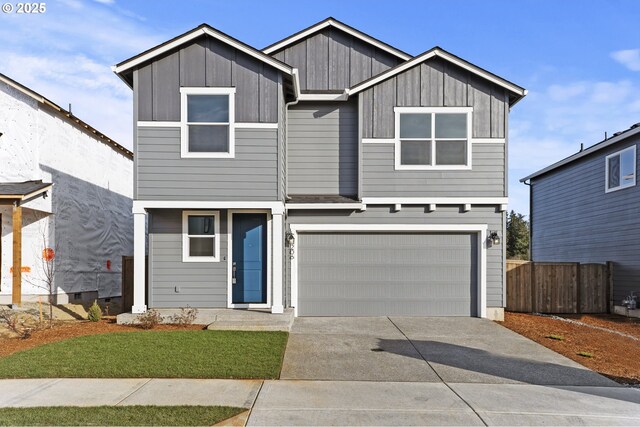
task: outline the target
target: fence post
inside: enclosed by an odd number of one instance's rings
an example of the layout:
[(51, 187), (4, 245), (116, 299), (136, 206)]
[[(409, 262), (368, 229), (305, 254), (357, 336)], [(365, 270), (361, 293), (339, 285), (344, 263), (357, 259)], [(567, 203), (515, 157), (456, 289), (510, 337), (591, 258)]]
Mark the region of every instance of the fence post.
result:
[(611, 314), (614, 303), (613, 290), (613, 262), (608, 260), (607, 265), (606, 293), (607, 303), (606, 301), (607, 313)]
[(575, 264), (576, 266), (576, 277), (575, 281), (576, 291), (576, 314), (581, 314), (581, 295), (582, 293), (580, 287), (581, 289), (581, 266), (579, 262)]
[(535, 262), (531, 261), (531, 269), (529, 277), (530, 277), (531, 295), (531, 312), (536, 314), (537, 310), (537, 305), (536, 298), (537, 294), (536, 289), (536, 283), (535, 266), (536, 266)]

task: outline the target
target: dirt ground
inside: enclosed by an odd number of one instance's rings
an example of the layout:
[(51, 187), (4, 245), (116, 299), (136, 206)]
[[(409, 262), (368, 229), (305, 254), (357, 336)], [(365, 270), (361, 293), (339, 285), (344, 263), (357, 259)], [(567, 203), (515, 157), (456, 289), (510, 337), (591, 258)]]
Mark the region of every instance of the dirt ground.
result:
[[(640, 319), (629, 318), (616, 315), (562, 315), (562, 318), (574, 320), (600, 328), (605, 328), (607, 331), (544, 316), (518, 313), (505, 313), (505, 320), (502, 325), (551, 349), (591, 369), (620, 383), (627, 384), (640, 384), (640, 360), (638, 356), (640, 349)], [(581, 352), (589, 353), (592, 357), (580, 356)], [(616, 332), (632, 336), (636, 339), (620, 335)], [(552, 334), (556, 339), (551, 338)]]
[[(141, 328), (134, 326), (116, 324), (115, 317), (107, 317), (98, 322), (92, 322), (85, 320), (81, 320), (55, 321), (53, 328), (45, 327), (34, 332), (29, 338), (25, 339), (18, 338), (7, 330), (5, 325), (0, 325), (0, 357), (5, 356), (20, 351), (46, 344), (80, 336), (107, 333), (141, 331)], [(183, 329), (199, 330), (203, 329), (203, 325), (190, 325), (186, 326), (166, 325), (158, 325), (152, 330), (172, 330)]]

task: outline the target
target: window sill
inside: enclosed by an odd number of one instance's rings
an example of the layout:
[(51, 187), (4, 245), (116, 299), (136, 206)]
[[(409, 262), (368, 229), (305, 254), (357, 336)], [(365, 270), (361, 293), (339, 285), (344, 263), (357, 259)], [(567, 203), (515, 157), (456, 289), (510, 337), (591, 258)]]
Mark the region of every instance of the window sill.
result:
[(182, 262), (187, 263), (192, 263), (190, 262), (197, 263), (215, 263), (220, 262), (220, 261), (219, 257), (190, 257), (184, 256), (182, 260)]

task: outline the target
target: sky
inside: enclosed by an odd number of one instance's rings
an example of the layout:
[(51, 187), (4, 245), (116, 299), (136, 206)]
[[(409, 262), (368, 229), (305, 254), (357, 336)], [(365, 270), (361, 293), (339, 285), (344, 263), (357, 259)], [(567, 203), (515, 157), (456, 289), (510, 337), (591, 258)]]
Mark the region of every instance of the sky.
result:
[(528, 189), (519, 179), (578, 151), (582, 142), (587, 147), (640, 121), (640, 0), (620, 0), (505, 0), (423, 0), (419, 1), (337, 0), (308, 1), (190, 0), (173, 1), (109, 0), (46, 0), (46, 12), (38, 14), (0, 13), (0, 71), (64, 107), (72, 104), (73, 113), (126, 147), (132, 148), (132, 92), (112, 71), (111, 66), (184, 32), (204, 22), (259, 49), (330, 16), (414, 55), (438, 46), (527, 89), (529, 95), (511, 109), (509, 128), (509, 209), (528, 215)]

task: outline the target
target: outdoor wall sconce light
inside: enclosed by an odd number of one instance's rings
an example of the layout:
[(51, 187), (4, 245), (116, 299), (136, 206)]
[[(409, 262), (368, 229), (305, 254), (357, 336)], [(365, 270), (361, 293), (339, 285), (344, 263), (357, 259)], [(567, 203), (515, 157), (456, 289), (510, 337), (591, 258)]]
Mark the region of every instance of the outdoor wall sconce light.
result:
[(497, 232), (495, 231), (491, 231), (487, 240), (488, 240), (489, 243), (493, 245), (499, 245), (500, 243), (500, 238)]
[(294, 252), (295, 238), (293, 233), (288, 231), (285, 235), (285, 239), (286, 243), (289, 248), (290, 259), (294, 259)]

